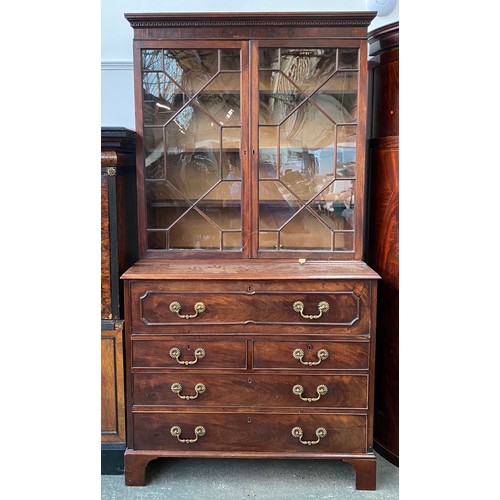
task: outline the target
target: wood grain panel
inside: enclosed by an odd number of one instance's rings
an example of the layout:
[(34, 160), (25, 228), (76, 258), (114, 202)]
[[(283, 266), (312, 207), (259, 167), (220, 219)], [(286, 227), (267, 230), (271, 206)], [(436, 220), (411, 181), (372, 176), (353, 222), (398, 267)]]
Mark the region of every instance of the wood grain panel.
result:
[[(210, 412), (190, 414), (134, 412), (133, 416), (134, 422), (134, 449), (181, 451), (230, 451), (247, 452), (251, 451), (260, 452), (276, 451), (283, 452), (301, 452), (305, 450), (311, 453), (362, 453), (367, 451), (366, 442), (366, 416), (362, 415), (316, 414), (312, 415), (302, 414), (289, 414), (227, 413), (223, 414)], [(316, 440), (315, 430), (322, 426), (328, 434), (316, 445), (310, 446), (301, 444), (298, 439), (292, 436), (292, 428), (299, 426), (304, 432), (303, 440)], [(178, 426), (182, 428), (181, 439), (191, 439), (195, 437), (194, 429), (198, 426), (203, 426), (206, 431), (205, 435), (200, 437), (196, 443), (191, 444), (181, 443), (171, 433), (172, 426)]]

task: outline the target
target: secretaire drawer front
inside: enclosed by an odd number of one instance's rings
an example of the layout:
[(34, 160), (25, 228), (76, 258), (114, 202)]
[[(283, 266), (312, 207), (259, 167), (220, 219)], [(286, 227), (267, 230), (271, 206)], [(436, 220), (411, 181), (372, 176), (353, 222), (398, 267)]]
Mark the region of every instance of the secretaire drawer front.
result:
[(308, 414), (271, 413), (267, 414), (251, 413), (171, 413), (135, 412), (133, 416), (134, 432), (134, 449), (192, 452), (202, 451), (275, 452), (362, 453), (367, 452), (367, 417), (363, 415), (318, 413)]
[(292, 281), (286, 284), (270, 284), (265, 282), (239, 283), (197, 283), (192, 285), (184, 283), (156, 282), (146, 284), (140, 283), (131, 289), (134, 296), (132, 316), (134, 332), (174, 331), (178, 333), (189, 331), (201, 331), (207, 327), (234, 325), (251, 329), (255, 325), (280, 325), (284, 324), (301, 328), (320, 328), (327, 331), (336, 332), (369, 333), (370, 324), (369, 303), (369, 284), (364, 282), (338, 282), (317, 286)]
[(141, 372), (134, 374), (133, 404), (138, 405), (158, 405), (188, 408), (220, 406), (226, 408), (258, 405), (266, 408), (281, 407), (307, 409), (326, 408), (367, 409), (368, 375), (267, 375), (260, 374), (236, 375), (232, 374), (216, 375), (207, 373), (189, 374), (166, 372)]
[(183, 370), (221, 369), (229, 368), (242, 369), (247, 368), (247, 344), (245, 340), (215, 340), (195, 339), (187, 337), (177, 340), (144, 340), (140, 338), (132, 340), (132, 367), (141, 367), (176, 368)]
[(296, 369), (301, 368), (305, 370), (365, 370), (369, 368), (370, 346), (369, 341), (359, 341), (355, 342), (326, 340), (308, 341), (301, 340), (293, 341), (275, 341), (253, 340), (253, 369)]

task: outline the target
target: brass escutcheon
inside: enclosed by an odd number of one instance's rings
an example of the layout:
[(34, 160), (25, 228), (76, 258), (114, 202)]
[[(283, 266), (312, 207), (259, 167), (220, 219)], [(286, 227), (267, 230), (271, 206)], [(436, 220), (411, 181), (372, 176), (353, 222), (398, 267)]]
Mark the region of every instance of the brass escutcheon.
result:
[(319, 365), (322, 361), (327, 359), (329, 356), (328, 350), (324, 349), (320, 349), (317, 353), (318, 361), (314, 362), (310, 361), (308, 362), (303, 360), (304, 355), (305, 355), (303, 350), (298, 348), (293, 351), (293, 357), (298, 360), (303, 364), (307, 366), (312, 366)]
[(206, 386), (202, 383), (200, 383), (196, 384), (195, 388), (194, 388), (196, 395), (192, 396), (186, 395), (187, 396), (179, 394), (182, 390), (182, 385), (179, 383), (174, 383), (171, 387), (171, 391), (175, 394), (177, 394), (179, 398), (180, 398), (187, 401), (195, 399), (201, 394), (205, 392), (206, 388)]
[(169, 306), (170, 311), (177, 314), (180, 318), (185, 319), (191, 319), (196, 317), (200, 314), (204, 312), (206, 308), (205, 304), (202, 302), (197, 302), (194, 306), (195, 314), (188, 314), (184, 315), (180, 313), (182, 307), (180, 303), (174, 300)]
[(315, 315), (307, 315), (303, 313), (304, 309), (304, 303), (300, 301), (296, 301), (293, 305), (293, 311), (300, 313), (301, 316), (306, 319), (319, 319), (323, 313), (328, 311), (331, 308), (327, 301), (323, 301), (319, 302), (318, 306), (319, 314)]
[(192, 365), (198, 362), (198, 360), (204, 358), (206, 353), (204, 349), (202, 348), (197, 348), (194, 352), (195, 357), (196, 359), (192, 361), (184, 361), (179, 359), (181, 355), (181, 351), (178, 347), (173, 347), (169, 352), (170, 357), (174, 359), (180, 364), (185, 365), (185, 366)]
[(328, 390), (327, 386), (322, 384), (317, 386), (316, 391), (318, 395), (317, 397), (311, 398), (307, 398), (302, 396), (304, 390), (303, 386), (302, 386), (298, 384), (292, 388), (292, 392), (296, 395), (302, 400), (306, 402), (314, 402), (318, 401), (321, 397), (327, 394)]
[(318, 439), (314, 441), (304, 441), (302, 440), (303, 434), (303, 430), (299, 427), (294, 427), (291, 432), (293, 437), (298, 438), (300, 443), (304, 445), (314, 445), (319, 443), (321, 439), (325, 437), (327, 434), (327, 430), (321, 427), (316, 429), (315, 433)]
[(197, 439), (200, 437), (205, 435), (206, 431), (204, 427), (202, 426), (197, 426), (194, 431), (196, 436), (194, 439), (181, 439), (180, 436), (182, 432), (182, 430), (180, 426), (173, 426), (170, 431), (172, 436), (176, 437), (179, 441), (186, 444), (190, 444), (194, 443), (199, 440)]

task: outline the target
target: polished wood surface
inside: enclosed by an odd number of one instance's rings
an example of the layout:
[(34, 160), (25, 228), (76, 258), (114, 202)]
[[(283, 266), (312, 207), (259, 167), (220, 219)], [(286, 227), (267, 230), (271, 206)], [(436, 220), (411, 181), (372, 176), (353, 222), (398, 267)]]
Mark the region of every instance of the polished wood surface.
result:
[(103, 323), (101, 328), (101, 441), (105, 443), (125, 442), (126, 437), (125, 432), (125, 400), (124, 377), (123, 344), (123, 320), (111, 320)]
[(372, 90), (371, 127), (369, 146), (369, 166), (371, 175), (370, 190), (369, 242), (366, 261), (379, 273), (382, 278), (379, 284), (375, 398), (374, 437), (376, 450), (395, 465), (399, 465), (399, 23), (395, 23), (370, 33), (369, 37), (371, 58), (369, 65), (370, 82)]
[[(376, 488), (376, 458), (373, 452), (374, 373), (378, 274), (361, 260), (364, 242), (367, 70), (367, 28), (376, 13), (273, 13), (125, 14), (134, 30), (134, 71), (138, 138), (137, 171), (139, 260), (122, 275), (126, 310), (127, 449), (125, 453), (125, 484), (144, 486), (148, 461), (161, 457), (303, 458), (344, 460), (354, 466), (357, 489)], [(306, 171), (311, 162), (303, 161), (303, 172), (289, 181), (277, 179), (288, 194), (305, 189), (314, 194), (282, 195), (278, 209), (260, 177), (261, 145), (268, 146), (259, 103), (261, 50), (295, 50), (298, 61), (333, 48), (335, 69), (344, 51), (354, 56), (351, 68), (344, 67), (350, 94), (348, 101), (356, 129), (355, 138), (330, 123), (331, 138), (344, 134), (345, 148), (355, 148), (350, 174), (339, 173), (340, 156), (329, 155), (331, 182)], [(185, 110), (198, 104), (182, 85), (174, 85), (172, 98), (164, 85), (145, 105), (143, 85), (149, 74), (165, 75), (199, 56), (216, 57), (217, 67), (208, 78), (218, 79), (227, 50), (240, 53), (239, 88), (233, 74), (224, 88), (216, 85), (217, 93), (239, 97), (240, 156), (241, 194), (233, 198), (209, 182), (203, 189), (195, 182), (187, 188), (178, 180), (200, 142), (212, 149), (210, 125), (194, 132), (182, 128), (182, 114), (174, 114), (163, 123), (153, 109), (182, 101)], [(225, 233), (218, 227), (228, 223), (219, 210), (220, 200), (230, 202), (225, 212), (232, 224), (241, 201), (241, 247), (232, 252), (223, 247)], [(322, 186), (334, 186), (350, 185), (352, 201), (342, 199), (338, 209), (322, 206), (317, 195), (323, 196)], [(307, 152), (317, 149), (312, 139), (294, 142), (291, 135), (285, 140)], [(315, 228), (335, 218), (335, 229), (321, 240)], [(271, 232), (280, 233), (276, 242), (264, 240)], [(229, 126), (216, 119), (221, 134)], [(279, 223), (279, 230), (258, 225)], [(189, 63), (206, 76), (207, 69)], [(279, 127), (293, 129), (293, 120)], [(314, 123), (305, 131), (315, 134)], [(298, 214), (303, 225), (291, 220)], [(172, 230), (180, 221), (183, 231)], [(321, 106), (307, 102), (317, 112)], [(224, 163), (219, 173), (224, 183)], [(203, 199), (206, 212), (197, 205)], [(329, 144), (320, 146), (330, 154)], [(208, 119), (195, 121), (199, 127)], [(286, 175), (278, 168), (275, 176)]]

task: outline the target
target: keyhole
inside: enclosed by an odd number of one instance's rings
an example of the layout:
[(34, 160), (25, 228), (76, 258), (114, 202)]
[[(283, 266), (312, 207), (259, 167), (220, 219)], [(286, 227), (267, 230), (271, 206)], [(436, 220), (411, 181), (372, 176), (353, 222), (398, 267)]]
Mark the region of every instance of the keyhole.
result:
[(308, 351), (312, 350), (312, 346), (310, 345), (308, 345), (307, 348), (307, 350), (310, 350)]
[(247, 420), (247, 421), (250, 425), (251, 421), (251, 417), (248, 417)]

